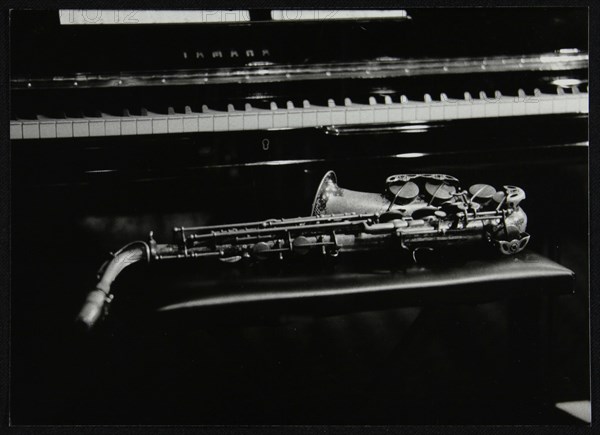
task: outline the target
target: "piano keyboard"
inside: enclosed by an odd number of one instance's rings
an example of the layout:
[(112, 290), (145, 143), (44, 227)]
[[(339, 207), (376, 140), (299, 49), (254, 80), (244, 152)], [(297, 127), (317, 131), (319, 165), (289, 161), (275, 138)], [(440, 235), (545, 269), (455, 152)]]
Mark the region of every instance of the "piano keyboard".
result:
[(425, 93), (423, 101), (412, 101), (403, 96), (397, 101), (386, 95), (382, 103), (374, 97), (369, 97), (369, 104), (357, 104), (346, 98), (343, 105), (337, 105), (330, 99), (327, 106), (313, 106), (308, 100), (304, 100), (301, 107), (297, 107), (289, 100), (284, 108), (272, 102), (270, 109), (256, 108), (247, 103), (242, 111), (231, 105), (224, 111), (214, 110), (204, 105), (201, 112), (195, 112), (187, 105), (184, 113), (176, 113), (171, 107), (167, 114), (158, 114), (143, 110), (140, 116), (129, 115), (127, 111), (121, 116), (103, 114), (97, 117), (66, 118), (56, 119), (39, 115), (33, 120), (19, 119), (10, 121), (10, 139), (38, 139), (187, 133), (227, 131), (242, 131), (370, 124), (405, 123), (518, 116), (589, 113), (588, 93), (574, 87), (567, 94), (559, 87), (556, 94), (542, 93), (537, 88), (531, 96), (520, 90), (517, 96), (504, 96), (498, 91), (493, 95), (480, 94), (473, 96), (466, 92), (463, 99), (449, 99), (444, 93), (434, 100), (431, 95)]

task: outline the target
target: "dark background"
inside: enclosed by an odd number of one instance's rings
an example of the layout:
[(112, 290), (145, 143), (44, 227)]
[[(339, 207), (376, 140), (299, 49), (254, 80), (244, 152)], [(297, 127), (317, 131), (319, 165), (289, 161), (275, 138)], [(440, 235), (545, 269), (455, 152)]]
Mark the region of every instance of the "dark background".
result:
[[(549, 388), (555, 401), (589, 399), (588, 320), (587, 147), (575, 144), (587, 141), (586, 117), (545, 117), (538, 120), (522, 119), (445, 123), (421, 133), (331, 137), (318, 130), (113, 139), (12, 142), (12, 172), (11, 420), (15, 424), (346, 423), (350, 424), (473, 423), (540, 423), (573, 422), (552, 412), (522, 390), (520, 383), (526, 376), (507, 363), (509, 327), (506, 301), (486, 304), (393, 309), (324, 317), (289, 317), (261, 311), (241, 318), (226, 313), (213, 323), (180, 323), (135, 313), (140, 288), (153, 286), (146, 266), (130, 269), (115, 289), (138, 288), (130, 295), (119, 291), (111, 319), (87, 337), (75, 330), (72, 320), (106, 252), (155, 230), (158, 241), (169, 240), (169, 227), (183, 222), (218, 223), (307, 214), (318, 182), (327, 169), (336, 170), (341, 187), (378, 192), (389, 174), (407, 172), (441, 172), (455, 175), (466, 183), (513, 184), (523, 187), (529, 197), (523, 205), (530, 219), (531, 248), (576, 272), (576, 295), (562, 297), (551, 307), (554, 321), (553, 360)], [(585, 13), (580, 10), (572, 18), (568, 42), (585, 47)], [(243, 163), (303, 158), (316, 161), (277, 166)], [(491, 21), (496, 11), (461, 11), (462, 24), (482, 23), (470, 14), (488, 14)], [(512, 38), (503, 32), (501, 39), (506, 46), (524, 47), (518, 31)], [(541, 10), (538, 19), (567, 15)], [(417, 152), (425, 155), (411, 160), (394, 155)], [(342, 83), (338, 92), (352, 92), (356, 84)], [(41, 107), (51, 101), (42, 93), (35, 99)], [(117, 170), (106, 174), (85, 172), (108, 168)], [(13, 93), (13, 108), (24, 98)], [(269, 138), (270, 150), (262, 150), (263, 139)]]

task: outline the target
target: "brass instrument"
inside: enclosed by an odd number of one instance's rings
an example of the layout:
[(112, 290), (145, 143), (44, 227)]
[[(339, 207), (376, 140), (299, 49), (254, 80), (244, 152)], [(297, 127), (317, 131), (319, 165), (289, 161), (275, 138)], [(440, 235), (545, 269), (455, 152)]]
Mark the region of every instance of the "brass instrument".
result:
[(487, 184), (474, 184), (467, 190), (461, 189), (456, 178), (442, 174), (400, 174), (387, 177), (385, 191), (381, 194), (353, 191), (339, 187), (334, 172), (330, 170), (321, 181), (313, 203), (311, 216), (212, 226), (173, 228), (177, 241), (169, 244), (158, 244), (150, 232), (149, 241), (135, 241), (120, 249), (99, 270), (97, 287), (89, 293), (77, 319), (88, 327), (92, 327), (105, 311), (108, 302), (112, 301), (111, 285), (121, 271), (130, 264), (143, 260), (150, 262), (177, 259), (214, 257), (231, 263), (245, 258), (262, 259), (273, 257), (282, 259), (289, 255), (304, 255), (311, 251), (334, 257), (343, 252), (377, 250), (398, 246), (414, 253), (419, 249), (434, 249), (438, 247), (482, 243), (494, 244), (503, 255), (516, 254), (524, 249), (531, 237), (526, 233), (527, 217), (520, 205), (526, 194), (520, 187), (504, 186), (500, 191)]

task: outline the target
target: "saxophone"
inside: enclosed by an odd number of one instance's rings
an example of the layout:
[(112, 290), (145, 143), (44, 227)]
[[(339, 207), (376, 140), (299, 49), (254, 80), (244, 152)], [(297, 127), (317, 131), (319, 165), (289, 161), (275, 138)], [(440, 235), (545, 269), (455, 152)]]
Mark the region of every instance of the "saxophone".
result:
[(336, 256), (343, 252), (381, 250), (397, 246), (414, 254), (421, 249), (482, 243), (494, 246), (504, 255), (516, 254), (524, 249), (531, 237), (526, 233), (527, 217), (519, 203), (525, 199), (525, 192), (517, 186), (504, 186), (498, 190), (487, 184), (475, 184), (463, 191), (457, 178), (443, 174), (401, 174), (389, 176), (383, 193), (360, 192), (339, 187), (335, 173), (330, 170), (322, 179), (313, 202), (311, 215), (306, 217), (276, 219), (225, 225), (174, 228), (175, 243), (157, 243), (150, 231), (149, 241), (136, 241), (128, 244), (117, 251), (99, 269), (97, 286), (89, 293), (77, 317), (78, 321), (90, 329), (106, 312), (108, 305), (112, 300), (111, 284), (127, 266), (140, 261), (154, 262), (163, 260), (217, 258), (231, 263), (244, 259), (266, 259), (272, 257), (283, 259), (290, 255), (305, 255), (312, 251), (328, 256)]

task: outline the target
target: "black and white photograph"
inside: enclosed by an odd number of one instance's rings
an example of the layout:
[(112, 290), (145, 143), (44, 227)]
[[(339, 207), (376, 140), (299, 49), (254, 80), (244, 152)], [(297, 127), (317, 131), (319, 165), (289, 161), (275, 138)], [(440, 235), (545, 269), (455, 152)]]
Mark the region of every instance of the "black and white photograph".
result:
[(398, 7), (385, 9), (310, 8), (168, 9), (10, 9), (9, 50), (10, 222), (9, 425), (14, 427), (181, 426), (345, 425), (354, 426), (542, 425), (584, 429), (591, 425), (589, 181), (589, 11), (587, 7)]

